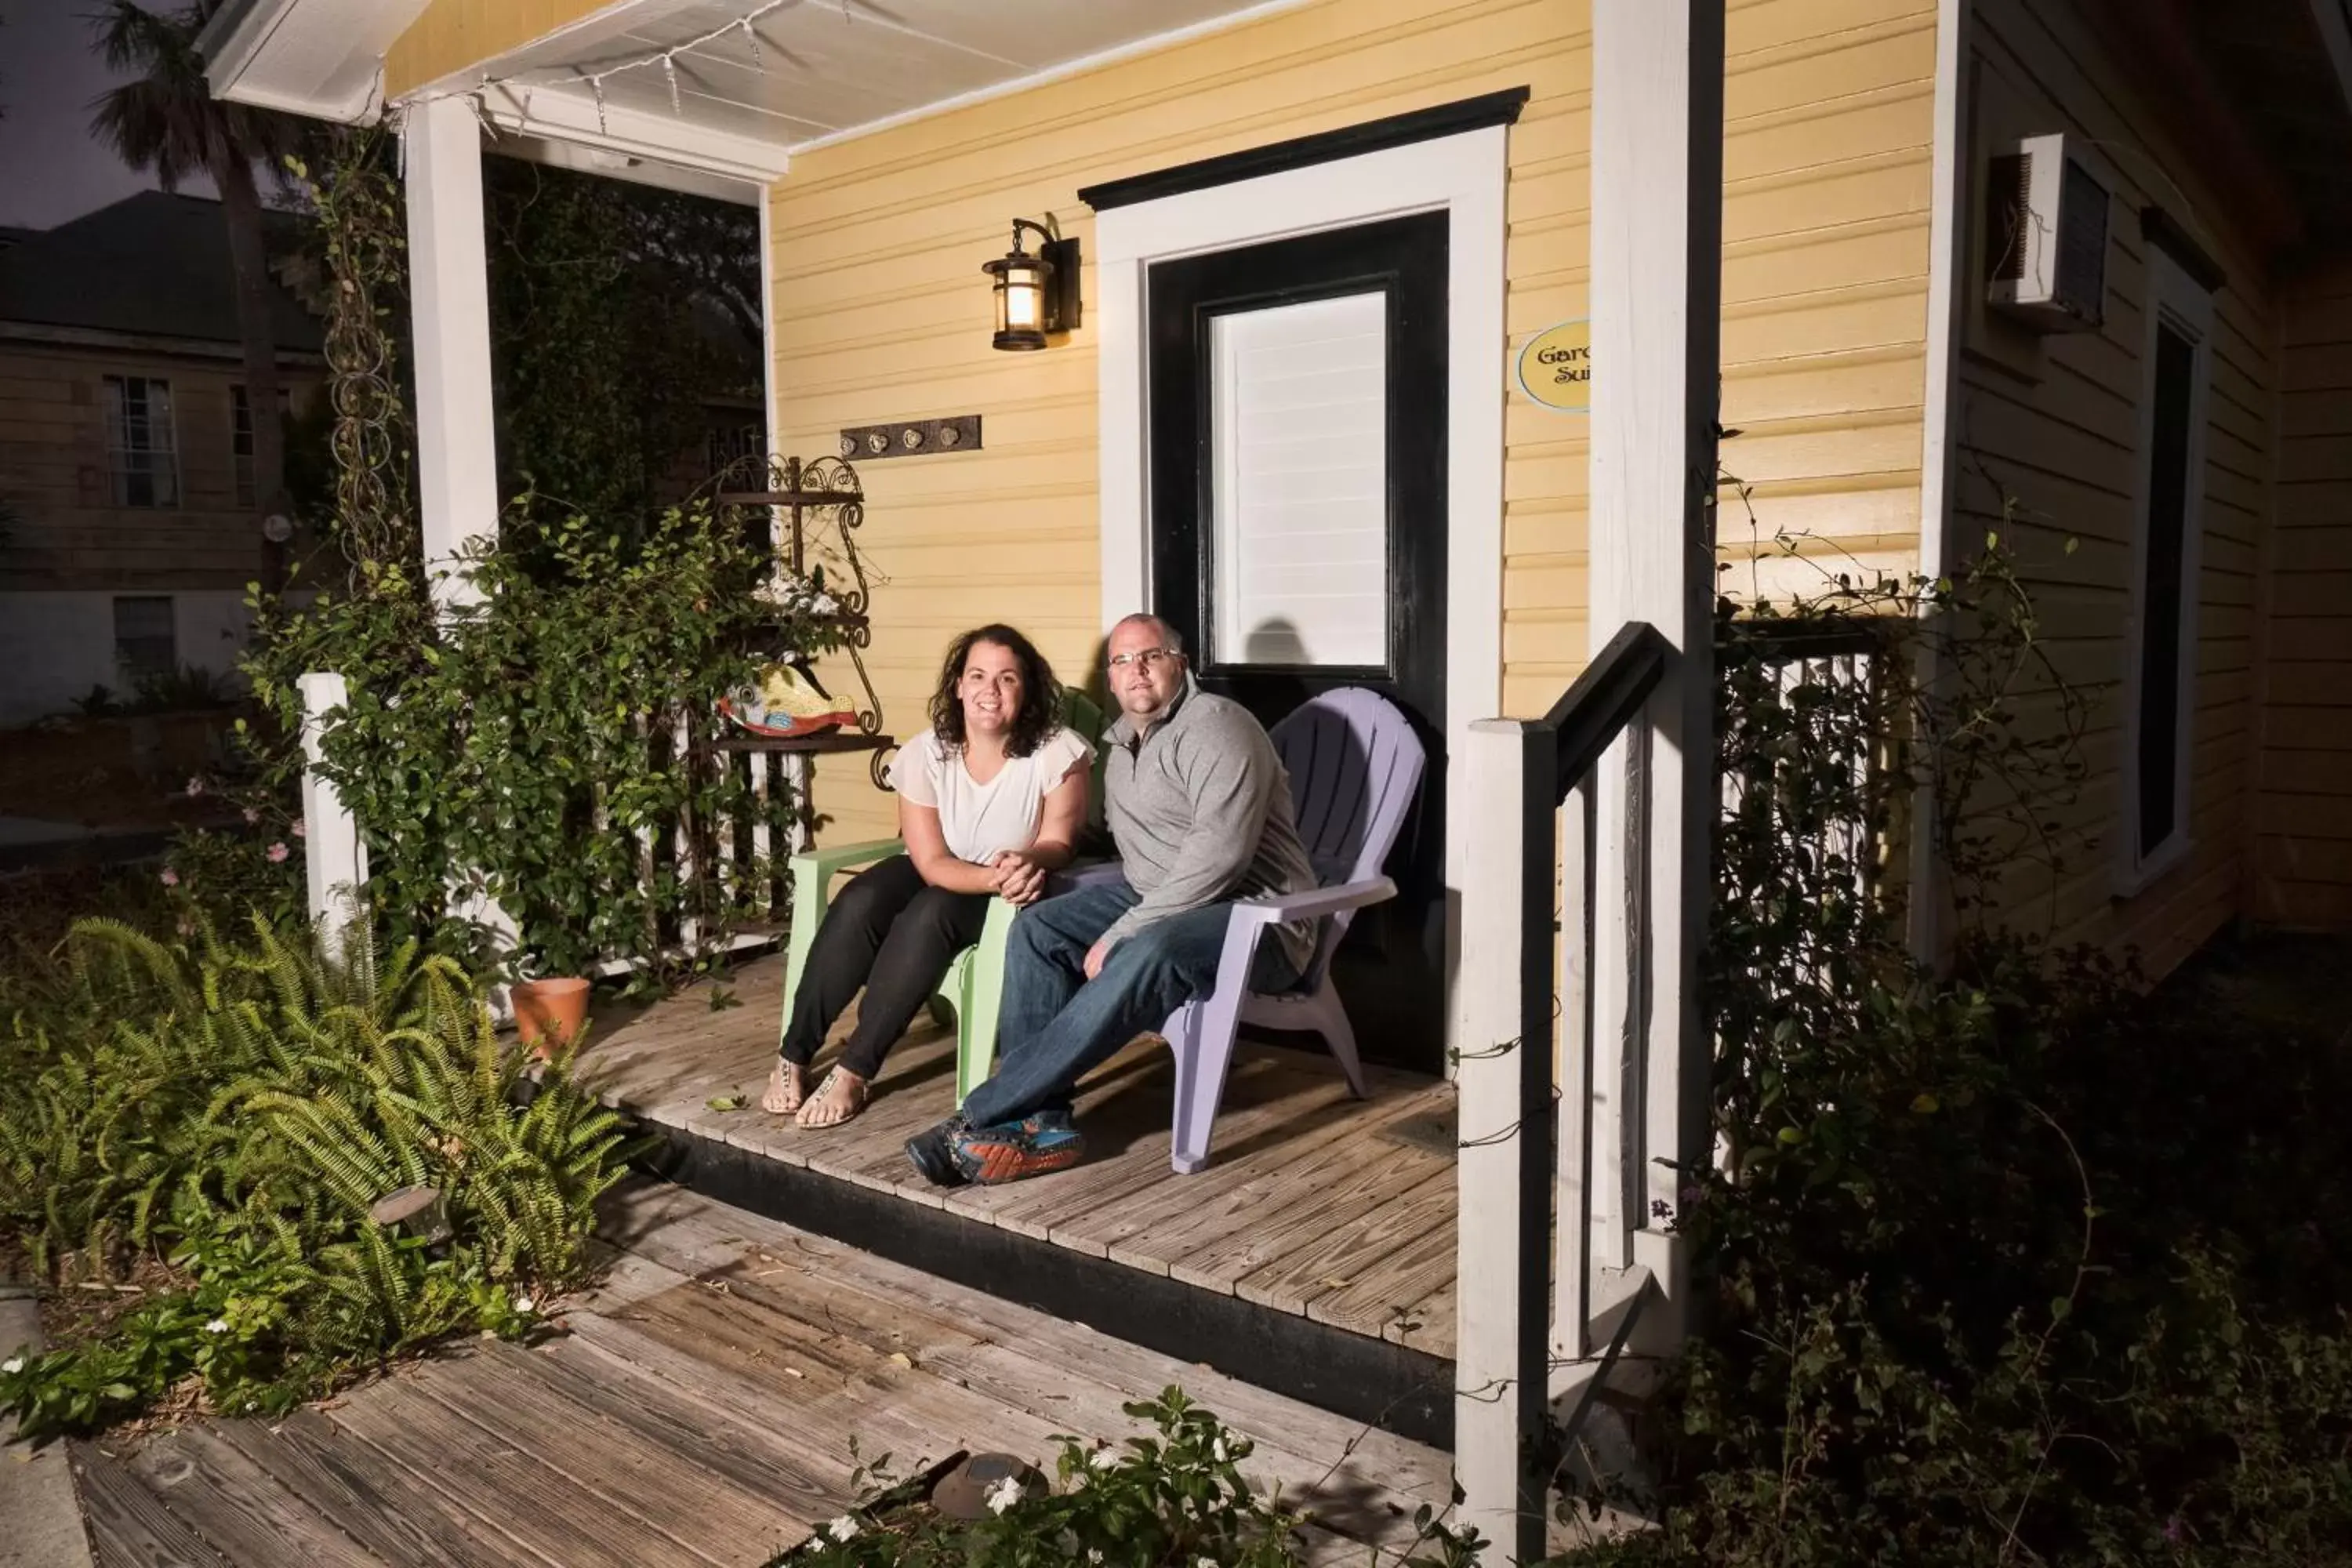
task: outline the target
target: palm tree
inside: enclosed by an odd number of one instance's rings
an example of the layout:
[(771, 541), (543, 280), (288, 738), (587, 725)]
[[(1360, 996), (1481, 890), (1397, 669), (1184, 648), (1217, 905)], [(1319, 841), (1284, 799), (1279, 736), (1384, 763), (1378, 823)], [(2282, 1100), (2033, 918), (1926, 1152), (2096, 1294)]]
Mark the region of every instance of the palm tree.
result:
[(199, 0), (170, 15), (152, 12), (133, 0), (111, 0), (91, 17), (97, 48), (110, 68), (142, 72), (93, 101), (93, 133), (111, 143), (131, 167), (152, 173), (161, 188), (171, 193), (191, 174), (209, 174), (220, 193), (236, 282), (246, 391), (253, 439), (253, 490), (257, 517), (284, 510), (284, 432), (278, 413), (280, 394), (262, 207), (253, 169), (257, 159), (275, 168), (296, 142), (298, 122), (283, 114), (216, 100), (210, 93), (194, 40), (224, 0)]

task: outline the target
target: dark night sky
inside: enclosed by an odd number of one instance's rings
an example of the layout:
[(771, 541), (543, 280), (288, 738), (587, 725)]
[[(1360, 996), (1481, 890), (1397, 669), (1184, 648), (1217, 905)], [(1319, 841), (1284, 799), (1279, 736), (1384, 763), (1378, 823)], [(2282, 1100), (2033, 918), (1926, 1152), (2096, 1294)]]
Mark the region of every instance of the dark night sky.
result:
[[(89, 47), (91, 0), (0, 0), (0, 226), (52, 226), (152, 184), (152, 179), (127, 169), (111, 150), (89, 135), (90, 102), (115, 80)], [(210, 181), (193, 180), (181, 186), (192, 195), (214, 195)]]

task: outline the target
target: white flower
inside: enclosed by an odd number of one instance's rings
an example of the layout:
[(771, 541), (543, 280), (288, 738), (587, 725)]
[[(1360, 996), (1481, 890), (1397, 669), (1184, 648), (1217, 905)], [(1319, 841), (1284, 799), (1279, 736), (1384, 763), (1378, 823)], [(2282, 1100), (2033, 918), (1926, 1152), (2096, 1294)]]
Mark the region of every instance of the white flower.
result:
[(215, 1334), (224, 1333), (229, 1331), (230, 1326), (226, 1320), (222, 1318), (216, 1318), (205, 1324), (205, 1331)]
[(826, 1527), (826, 1531), (836, 1542), (846, 1542), (858, 1533), (859, 1526), (854, 1518), (845, 1514), (832, 1521)]
[(14, 1375), (21, 1372), (25, 1363), (23, 1356), (10, 1358), (4, 1363), (0, 1363), (0, 1374)]
[(1018, 1477), (1007, 1476), (990, 1490), (984, 1501), (992, 1512), (1001, 1515), (1020, 1501), (1024, 1494), (1024, 1489)]
[(1090, 1563), (1100, 1563), (1104, 1561), (1101, 1550), (1097, 1548), (1089, 1548), (1087, 1556), (1087, 1561)]
[(518, 1294), (512, 1300), (512, 1310), (519, 1314), (526, 1314), (533, 1311), (535, 1304), (532, 1298), (527, 1294)]
[(1116, 1462), (1117, 1457), (1114, 1451), (1108, 1447), (1102, 1447), (1089, 1452), (1087, 1458), (1087, 1464), (1097, 1469), (1109, 1469)]
[(1197, 1559), (1195, 1568), (1220, 1568), (1213, 1558), (1204, 1556)]
[(1228, 1448), (1224, 1436), (1219, 1436), (1213, 1440), (1212, 1449), (1213, 1457), (1219, 1463), (1228, 1460)]

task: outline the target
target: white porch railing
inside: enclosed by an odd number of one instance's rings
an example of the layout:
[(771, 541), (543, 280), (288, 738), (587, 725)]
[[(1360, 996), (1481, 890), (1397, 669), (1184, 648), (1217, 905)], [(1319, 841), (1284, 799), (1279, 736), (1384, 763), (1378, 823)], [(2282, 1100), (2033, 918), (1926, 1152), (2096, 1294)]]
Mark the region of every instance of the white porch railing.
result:
[(366, 851), (354, 817), (345, 807), (335, 786), (319, 773), (323, 735), (349, 698), (344, 678), (336, 673), (309, 673), (298, 682), (304, 709), (300, 737), (305, 766), (300, 783), (308, 900), (310, 917), (328, 952), (338, 953), (342, 937), (360, 910), (360, 891), (368, 879)]
[[(636, 873), (650, 891), (667, 872), (688, 892), (674, 910), (656, 911), (655, 928), (646, 933), (646, 951), (691, 951), (704, 939), (696, 910), (730, 905), (743, 920), (758, 923), (782, 921), (791, 900), (784, 858), (799, 842), (803, 824), (793, 806), (800, 783), (787, 758), (765, 754), (697, 751), (682, 725), (667, 735), (645, 734), (646, 745), (665, 744), (671, 765), (750, 771), (745, 809), (729, 820), (707, 823), (679, 820), (635, 827)], [(369, 866), (359, 823), (332, 784), (319, 772), (323, 738), (349, 695), (344, 676), (314, 672), (301, 677), (305, 849), (310, 915), (333, 942), (361, 908)], [(493, 903), (485, 903), (458, 911), (512, 940), (513, 923)], [(601, 792), (589, 807), (593, 831), (613, 831)], [(773, 940), (766, 931), (738, 932), (728, 946), (738, 949)], [(627, 973), (633, 961), (614, 955), (597, 967), (603, 977)]]
[[(1653, 626), (1625, 626), (1543, 721), (1475, 723), (1467, 754), (1468, 815), (1478, 834), (1465, 889), (1461, 1020), (1456, 1468), (1465, 1494), (1462, 1516), (1511, 1562), (1540, 1555), (1552, 1478), (1545, 1463), (1548, 1426), (1563, 1426), (1572, 1444), (1590, 1404), (1641, 1325), (1644, 1351), (1665, 1352), (1678, 1342), (1680, 1300), (1659, 1288), (1674, 1277), (1672, 1215), (1649, 1207), (1659, 1168), (1688, 1158), (1657, 1131), (1690, 1125), (1688, 1096), (1706, 1097), (1708, 1084), (1684, 1080), (1685, 1052), (1650, 1049), (1651, 881), (1644, 827), (1651, 799), (1647, 706), (1675, 656)], [(1622, 773), (1628, 804), (1623, 854), (1599, 855), (1595, 777), (1603, 768)], [(1594, 903), (1603, 862), (1626, 868), (1610, 919)]]

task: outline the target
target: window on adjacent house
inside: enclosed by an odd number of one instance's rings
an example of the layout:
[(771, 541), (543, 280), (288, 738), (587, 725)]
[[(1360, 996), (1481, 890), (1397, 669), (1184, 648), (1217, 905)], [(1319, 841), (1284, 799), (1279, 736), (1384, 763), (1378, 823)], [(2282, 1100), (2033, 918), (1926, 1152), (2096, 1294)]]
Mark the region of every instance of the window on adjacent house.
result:
[(170, 384), (163, 379), (133, 376), (105, 377), (110, 463), (114, 504), (128, 507), (172, 507), (179, 505), (180, 496)]
[(2144, 883), (2185, 852), (2189, 843), (2201, 500), (2204, 493), (2204, 429), (2212, 314), (2211, 295), (2163, 251), (2151, 245), (2147, 254), (2149, 284), (2144, 346), (2139, 506), (2134, 556), (2133, 605), (2126, 685), (2128, 703), (2124, 870), (2127, 885)]
[(177, 666), (177, 658), (173, 600), (168, 595), (115, 596), (113, 609), (116, 663), (123, 674), (131, 681), (173, 673)]
[[(233, 438), (233, 465), (236, 505), (249, 507), (256, 504), (254, 472), (255, 450), (251, 405), (245, 385), (232, 385)], [(290, 415), (290, 395), (288, 389), (280, 387), (278, 399), (281, 421)]]

